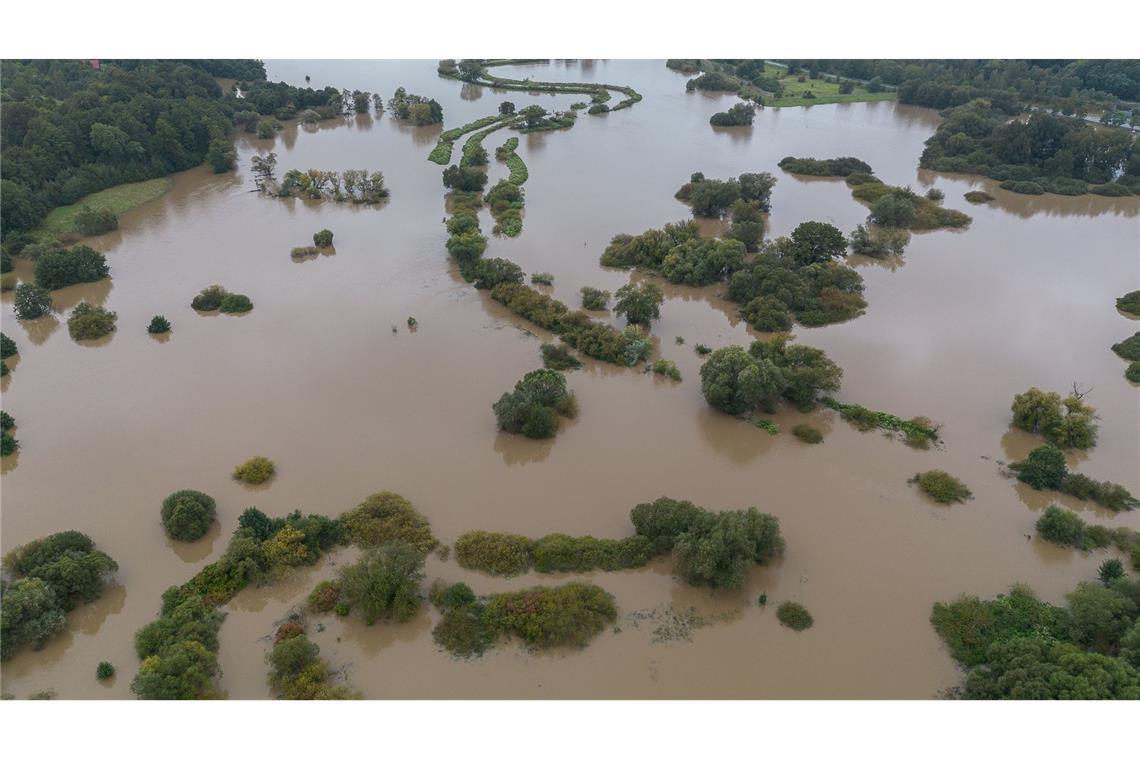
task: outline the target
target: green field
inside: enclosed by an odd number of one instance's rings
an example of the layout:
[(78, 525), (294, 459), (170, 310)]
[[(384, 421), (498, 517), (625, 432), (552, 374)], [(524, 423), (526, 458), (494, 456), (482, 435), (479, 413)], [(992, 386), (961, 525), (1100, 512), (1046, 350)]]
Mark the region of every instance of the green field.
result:
[(86, 196), (74, 204), (55, 208), (47, 215), (42, 223), (31, 234), (34, 239), (41, 240), (61, 237), (78, 234), (75, 225), (75, 216), (85, 205), (95, 209), (106, 209), (118, 216), (142, 204), (160, 197), (168, 191), (173, 183), (173, 179), (166, 177), (140, 182), (130, 183), (114, 186)]
[[(848, 94), (839, 94), (839, 82), (825, 81), (824, 74), (814, 80), (807, 76), (806, 72), (790, 76), (786, 75), (785, 68), (768, 65), (764, 68), (766, 75), (778, 77), (784, 89), (784, 95), (778, 98), (764, 95), (763, 102), (764, 106), (789, 107), (835, 103), (893, 100), (897, 97), (895, 91), (869, 92), (862, 84), (856, 83), (853, 91)], [(804, 97), (804, 92), (809, 92), (815, 97)], [(803, 75), (804, 81), (797, 81)]]

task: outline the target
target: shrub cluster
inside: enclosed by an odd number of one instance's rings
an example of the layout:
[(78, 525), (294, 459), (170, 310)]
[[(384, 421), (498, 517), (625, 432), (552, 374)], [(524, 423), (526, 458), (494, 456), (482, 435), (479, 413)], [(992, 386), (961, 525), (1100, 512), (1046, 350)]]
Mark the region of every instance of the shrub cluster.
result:
[(559, 415), (573, 418), (578, 410), (574, 395), (567, 391), (565, 377), (557, 371), (545, 369), (528, 372), (516, 385), (512, 392), (506, 393), (492, 406), (500, 429), (512, 433), (521, 433), (530, 438), (550, 438), (557, 432)]
[(1009, 468), (1016, 473), (1019, 479), (1037, 490), (1057, 490), (1082, 500), (1089, 500), (1114, 511), (1125, 511), (1140, 507), (1140, 502), (1123, 486), (1107, 481), (1097, 481), (1082, 474), (1069, 472), (1063, 452), (1052, 444), (1046, 444), (1031, 451), (1024, 461), (1010, 463)]
[(99, 235), (114, 230), (118, 228), (118, 218), (111, 209), (98, 209), (85, 205), (76, 215), (74, 219), (75, 229), (80, 235), (87, 236)]
[(486, 193), (485, 200), (495, 221), (493, 232), (497, 234), (502, 234), (508, 237), (515, 237), (521, 233), (522, 227), (522, 211), (525, 200), (522, 188), (509, 180), (505, 179), (500, 181)]
[(303, 630), (299, 632), (289, 631), (292, 635), (281, 636), (280, 632), (272, 650), (265, 657), (270, 667), (268, 681), (280, 699), (291, 700), (334, 700), (359, 699), (361, 695), (342, 685), (333, 685), (334, 675), (328, 663), (319, 656), (320, 648), (308, 639)]
[(966, 679), (957, 696), (969, 699), (1140, 699), (1140, 626), (1137, 599), (1140, 594), (1140, 580), (1119, 576), (1105, 583), (1082, 583), (1066, 596), (1066, 607), (1059, 607), (1040, 601), (1027, 586), (1014, 586), (1007, 595), (984, 601), (974, 596), (962, 596), (951, 603), (935, 603), (930, 621), (957, 661), (967, 668)]
[(804, 443), (813, 444), (817, 444), (823, 442), (823, 434), (816, 428), (807, 424), (797, 424), (792, 431), (794, 436)]
[(701, 368), (702, 391), (709, 405), (723, 412), (736, 415), (749, 414), (758, 408), (772, 413), (777, 399), (783, 398), (804, 412), (813, 408), (820, 393), (838, 390), (843, 372), (821, 349), (793, 344), (787, 336), (778, 336), (768, 341), (755, 340), (747, 350), (739, 346), (729, 346), (713, 352)]
[(81, 245), (67, 249), (54, 246), (37, 257), (35, 265), (35, 283), (46, 290), (54, 290), (78, 283), (94, 282), (109, 276), (109, 270), (104, 255), (87, 246)]
[(1033, 387), (1023, 393), (1015, 395), (1011, 408), (1014, 426), (1031, 433), (1040, 434), (1049, 442), (1061, 448), (1074, 448), (1087, 449), (1095, 446), (1097, 437), (1096, 410), (1083, 401), (1083, 395), (1076, 389), (1064, 400), (1056, 392), (1046, 392)]
[(785, 171), (791, 173), (811, 176), (834, 177), (846, 177), (854, 173), (873, 174), (872, 166), (861, 160), (853, 157), (843, 157), (831, 159), (800, 158), (788, 156), (779, 161), (778, 166)]
[[(864, 287), (861, 275), (849, 267), (832, 260), (803, 263), (806, 257), (825, 253), (843, 255), (847, 248), (847, 241), (838, 230), (820, 235), (803, 235), (801, 245), (786, 237), (763, 245), (760, 252), (730, 277), (727, 295), (729, 299), (742, 305), (741, 314), (754, 328), (769, 331), (787, 329), (793, 319), (806, 326), (815, 326), (850, 320), (862, 314), (867, 305), (862, 295)], [(819, 244), (807, 243), (810, 238), (819, 238)]]
[(67, 531), (53, 534), (13, 549), (3, 559), (3, 567), (15, 580), (0, 582), (0, 660), (7, 660), (26, 644), (39, 649), (54, 635), (66, 627), (66, 614), (82, 604), (96, 600), (102, 595), (105, 577), (119, 569), (116, 562), (97, 548), (87, 535), (74, 531)]
[(545, 368), (558, 371), (567, 371), (582, 368), (582, 363), (566, 346), (549, 343), (541, 344), (540, 350)]
[(230, 314), (245, 313), (252, 310), (253, 305), (248, 296), (241, 294), (232, 294), (219, 285), (212, 285), (202, 290), (191, 302), (192, 308), (199, 311), (219, 311)]
[(710, 124), (714, 126), (751, 126), (753, 122), (755, 114), (755, 106), (750, 103), (742, 102), (734, 105), (727, 111), (714, 113), (710, 120)]
[(869, 229), (861, 224), (850, 234), (849, 245), (854, 253), (875, 258), (883, 258), (889, 256), (898, 256), (902, 254), (911, 237), (908, 231), (895, 227), (877, 227), (873, 226)]
[(945, 471), (939, 470), (930, 470), (915, 475), (909, 482), (915, 483), (923, 492), (939, 503), (945, 504), (964, 501), (972, 498), (972, 494), (969, 488), (959, 480)]
[(147, 328), (147, 332), (151, 334), (164, 334), (171, 331), (171, 324), (167, 318), (163, 315), (155, 315), (152, 319)]
[(580, 292), (582, 299), (582, 309), (601, 311), (606, 309), (611, 296), (609, 291), (586, 286), (580, 288)]
[(19, 443), (12, 434), (12, 430), (16, 427), (15, 419), (6, 411), (0, 410), (0, 455), (5, 457), (13, 454), (19, 449)]
[(681, 381), (681, 374), (679, 369), (673, 361), (666, 359), (659, 359), (652, 364), (649, 368), (652, 372), (662, 375), (676, 381)]
[[(1140, 360), (1140, 330), (1128, 338), (1111, 346), (1112, 351), (1122, 358), (1131, 361), (1135, 361)], [(17, 289), (18, 296), (19, 286)]]
[(220, 559), (204, 567), (184, 585), (169, 588), (163, 595), (160, 616), (136, 632), (135, 643), (142, 665), (131, 685), (132, 690), (143, 699), (189, 699), (206, 697), (211, 693), (217, 671), (218, 632), (224, 616), (215, 608), (228, 601), (251, 582), (268, 578), (293, 566), (315, 563), (322, 553), (341, 541), (343, 533), (340, 521), (317, 515), (303, 516), (297, 511), (282, 518), (270, 518), (257, 509), (249, 508), (242, 513), (228, 547)]
[(530, 539), (524, 536), (506, 533), (496, 533), (484, 531), (472, 531), (460, 535), (455, 542), (455, 553), (458, 564), (462, 567), (488, 573), (492, 575), (511, 576), (525, 573), (531, 565), (530, 549), (531, 543)]
[(167, 535), (174, 540), (186, 542), (196, 541), (206, 533), (216, 516), (216, 503), (213, 498), (199, 491), (186, 489), (174, 492), (163, 500), (161, 510), (161, 520)]
[(233, 479), (250, 484), (262, 484), (275, 474), (275, 464), (267, 458), (262, 456), (256, 456), (237, 466), (233, 473)]
[(821, 404), (840, 413), (841, 417), (861, 431), (876, 429), (900, 433), (907, 444), (917, 448), (927, 448), (931, 442), (937, 442), (939, 438), (939, 427), (928, 418), (920, 416), (905, 420), (887, 412), (875, 411), (857, 404), (842, 404), (833, 398), (825, 396), (820, 399)]
[(737, 200), (756, 202), (764, 212), (770, 210), (770, 196), (776, 180), (769, 172), (745, 173), (727, 180), (707, 179), (699, 172), (692, 175), (689, 182), (683, 185), (674, 196), (678, 199), (690, 205), (695, 216), (714, 218), (723, 216)]
[(49, 291), (35, 284), (24, 282), (16, 285), (13, 300), (14, 311), (18, 320), (29, 320), (38, 318), (50, 312), (53, 306), (52, 298)]
[(964, 194), (964, 198), (969, 202), (975, 204), (987, 203), (996, 200), (993, 196), (983, 191), (974, 190), (976, 191), (969, 191)]
[(796, 602), (787, 601), (780, 604), (777, 609), (777, 615), (778, 619), (781, 624), (798, 632), (812, 627), (814, 621), (808, 610), (802, 605)]
[(491, 297), (518, 315), (560, 336), (564, 342), (592, 358), (624, 366), (634, 366), (647, 358), (653, 347), (642, 329), (633, 324), (620, 331), (605, 323), (593, 320), (583, 312), (571, 312), (565, 304), (521, 283), (502, 283), (492, 288)]
[(116, 313), (99, 306), (93, 305), (86, 302), (80, 302), (74, 309), (68, 319), (67, 323), (70, 336), (75, 340), (91, 340), (100, 338), (110, 334), (116, 329)]
[(313, 241), (315, 246), (323, 248), (332, 246), (334, 234), (330, 230), (326, 229), (323, 229), (313, 234)]
[(872, 181), (863, 181), (852, 189), (852, 196), (870, 205), (869, 221), (884, 227), (895, 227), (916, 230), (929, 230), (947, 228), (962, 228), (969, 225), (971, 218), (962, 212), (941, 207), (938, 203), (915, 193), (908, 188), (887, 185), (872, 177)]
[(393, 541), (400, 541), (410, 545), (425, 554), (435, 548), (439, 543), (432, 533), (427, 519), (418, 513), (407, 499), (393, 492), (386, 491), (369, 495), (359, 506), (341, 516), (346, 537), (352, 542), (363, 547), (375, 547)]
[(368, 626), (379, 620), (402, 622), (411, 619), (418, 610), (420, 605), (419, 586), (423, 578), (424, 554), (414, 546), (402, 541), (394, 540), (366, 550), (357, 562), (340, 568), (336, 585), (338, 592), (335, 607), (339, 614), (358, 613)]
[(423, 126), (443, 122), (443, 110), (439, 103), (433, 99), (409, 93), (401, 86), (396, 91), (388, 103), (388, 108), (391, 114), (398, 119), (410, 122), (417, 126)]

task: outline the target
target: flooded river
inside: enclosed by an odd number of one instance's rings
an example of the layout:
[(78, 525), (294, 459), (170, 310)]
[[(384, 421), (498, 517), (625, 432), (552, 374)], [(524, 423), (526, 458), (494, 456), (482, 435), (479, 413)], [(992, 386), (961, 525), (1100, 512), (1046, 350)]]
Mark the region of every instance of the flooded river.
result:
[[(1140, 396), (1109, 347), (1139, 327), (1114, 309), (1114, 298), (1140, 286), (1140, 199), (1012, 195), (988, 180), (920, 172), (917, 158), (939, 119), (933, 111), (886, 102), (759, 110), (752, 128), (713, 129), (707, 120), (735, 98), (684, 92), (685, 78), (656, 61), (594, 61), (503, 68), (502, 76), (631, 84), (645, 99), (627, 111), (581, 118), (570, 131), (520, 137), (519, 153), (529, 166), (524, 229), (518, 239), (491, 238), (487, 252), (554, 275), (553, 295), (574, 306), (584, 284), (616, 291), (630, 273), (600, 268), (597, 259), (610, 238), (690, 216), (673, 194), (694, 170), (716, 179), (763, 170), (776, 175), (768, 237), (786, 234), (804, 220), (828, 221), (849, 233), (868, 213), (841, 181), (796, 179), (775, 166), (783, 156), (859, 156), (886, 182), (945, 191), (945, 205), (973, 215), (969, 229), (916, 234), (899, 266), (853, 257), (866, 282), (867, 314), (849, 323), (795, 331), (798, 341), (825, 349), (845, 370), (839, 399), (943, 423), (944, 447), (919, 452), (876, 432), (860, 433), (829, 411), (775, 415), (783, 433), (775, 436), (709, 409), (701, 394), (695, 345), (745, 344), (756, 336), (714, 288), (667, 287), (654, 353), (677, 362), (683, 383), (594, 362), (567, 376), (582, 413), (548, 442), (497, 433), (490, 404), (539, 361), (541, 334), (462, 281), (447, 255), (440, 167), (425, 160), (441, 127), (409, 127), (384, 114), (286, 129), (271, 141), (238, 135), (239, 170), (217, 177), (204, 167), (178, 175), (170, 193), (121, 217), (119, 230), (88, 242), (107, 253), (113, 279), (57, 292), (58, 306), (93, 300), (118, 313), (118, 332), (101, 345), (78, 345), (55, 317), (19, 324), (4, 293), (3, 325), (21, 349), (2, 390), (23, 449), (3, 464), (2, 550), (65, 528), (86, 532), (121, 565), (103, 599), (72, 614), (68, 629), (39, 652), (25, 650), (2, 666), (3, 691), (21, 697), (49, 687), (65, 698), (130, 698), (134, 631), (157, 615), (161, 592), (220, 556), (243, 508), (340, 514), (377, 490), (395, 490), (415, 503), (444, 543), (471, 529), (625, 537), (632, 506), (664, 494), (716, 509), (756, 506), (779, 517), (788, 548), (782, 561), (754, 570), (743, 593), (712, 592), (679, 584), (667, 558), (637, 571), (584, 575), (616, 595), (620, 621), (582, 651), (535, 655), (509, 643), (474, 661), (454, 661), (430, 640), (436, 613), (426, 608), (410, 623), (372, 626), (331, 618), (313, 638), (368, 698), (928, 698), (957, 683), (959, 674), (928, 622), (932, 603), (965, 592), (991, 596), (1022, 580), (1056, 603), (1108, 555), (1064, 550), (1036, 539), (1032, 525), (1051, 498), (1002, 476), (998, 462), (1022, 457), (1040, 441), (1009, 428), (1011, 396), (1033, 385), (1063, 392), (1079, 380), (1101, 414), (1099, 446), (1071, 460), (1083, 473), (1140, 491)], [(448, 128), (494, 112), (502, 100), (564, 109), (580, 97), (501, 93), (437, 77), (434, 62), (270, 62), (270, 79), (390, 93), (400, 86), (440, 101)], [(222, 688), (232, 698), (267, 698), (265, 655), (274, 623), (352, 554), (348, 549), (271, 587), (244, 590), (230, 605), (221, 633)], [(273, 199), (251, 192), (250, 156), (276, 150), (279, 169), (381, 170), (392, 193), (382, 208)], [(178, 546), (166, 540), (157, 514), (162, 497), (179, 488), (201, 489), (217, 498), (220, 524), (198, 543)], [(936, 467), (958, 475), (976, 495), (964, 505), (936, 506), (906, 484), (910, 475)], [(242, 317), (198, 315), (190, 297), (214, 282), (251, 297), (256, 309)], [(562, 579), (532, 574), (506, 581), (468, 572), (432, 557), (427, 579), (466, 580), (479, 594)], [(276, 461), (279, 475), (266, 487), (250, 488), (230, 479), (232, 467), (258, 453)], [(758, 594), (805, 604), (816, 625), (800, 635), (777, 624), (774, 605), (757, 606)], [(288, 253), (326, 226), (335, 233), (335, 254), (295, 263)], [(1091, 522), (1140, 527), (1136, 513), (1116, 514), (1061, 497)], [(824, 445), (807, 447), (787, 432), (802, 420), (825, 431)], [(144, 328), (160, 312), (174, 323), (169, 339), (156, 340)], [(705, 621), (668, 636), (661, 631), (679, 613)], [(975, 187), (997, 196), (994, 204), (972, 207), (961, 195)], [(114, 662), (119, 674), (106, 685), (93, 677), (99, 660)], [(510, 134), (501, 131), (486, 139), (490, 152)], [(491, 184), (507, 173), (491, 158)]]

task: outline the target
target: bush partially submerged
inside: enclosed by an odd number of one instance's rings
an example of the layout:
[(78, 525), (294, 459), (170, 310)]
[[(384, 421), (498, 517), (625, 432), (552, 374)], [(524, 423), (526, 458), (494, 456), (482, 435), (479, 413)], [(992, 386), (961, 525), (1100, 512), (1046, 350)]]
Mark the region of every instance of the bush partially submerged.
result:
[(1096, 410), (1084, 402), (1082, 393), (1074, 386), (1073, 392), (1063, 400), (1058, 393), (1043, 391), (1035, 387), (1015, 396), (1011, 407), (1013, 414), (1013, 425), (1028, 432), (1041, 434), (1047, 441), (1061, 448), (1074, 448), (1087, 449), (1095, 446), (1097, 437)]
[(540, 348), (545, 368), (558, 371), (567, 371), (582, 368), (582, 363), (566, 346), (558, 344), (544, 343)]
[(491, 629), (514, 634), (536, 650), (560, 646), (583, 647), (609, 624), (616, 620), (617, 612), (613, 596), (597, 586), (583, 583), (570, 583), (557, 587), (534, 587), (520, 591), (497, 594), (490, 597), (483, 615)]
[(411, 545), (400, 541), (392, 541), (366, 551), (358, 562), (341, 568), (338, 577), (339, 594), (338, 602), (346, 605), (350, 611), (358, 613), (368, 626), (380, 620), (406, 621), (415, 615), (420, 606), (419, 585), (423, 577), (424, 555)]
[(923, 492), (939, 503), (945, 504), (964, 501), (973, 497), (969, 488), (955, 477), (942, 470), (930, 470), (915, 475), (909, 482), (915, 483)]
[(161, 315), (155, 315), (152, 319), (147, 328), (147, 332), (151, 334), (164, 334), (171, 331), (171, 324), (165, 316)]
[(216, 516), (216, 503), (213, 498), (199, 491), (186, 489), (174, 492), (163, 500), (161, 511), (161, 517), (164, 528), (168, 536), (175, 540), (186, 542), (196, 541), (206, 533)]
[(392, 541), (401, 541), (411, 545), (424, 554), (435, 548), (439, 543), (432, 533), (428, 521), (416, 511), (409, 501), (395, 493), (384, 491), (369, 496), (357, 507), (343, 515), (341, 519), (347, 538), (361, 547), (374, 547)]
[(543, 369), (528, 373), (516, 385), (512, 392), (506, 393), (492, 406), (500, 429), (513, 433), (520, 433), (531, 438), (550, 438), (557, 432), (559, 415), (570, 417), (576, 416), (577, 408), (575, 397), (567, 391), (565, 377), (558, 371)]
[(814, 621), (811, 615), (805, 607), (800, 604), (795, 602), (788, 601), (780, 604), (777, 610), (777, 616), (781, 624), (798, 632), (812, 627)]
[(83, 301), (75, 307), (68, 319), (67, 323), (70, 336), (75, 340), (92, 340), (104, 337), (112, 333), (116, 328), (117, 313)]
[(507, 577), (524, 573), (529, 569), (531, 561), (530, 552), (531, 540), (524, 536), (506, 533), (495, 533), (484, 531), (470, 531), (459, 536), (455, 543), (455, 552), (457, 561), (461, 567)]
[(794, 427), (792, 431), (796, 438), (805, 443), (812, 444), (817, 444), (823, 442), (823, 436), (817, 428), (807, 424), (799, 424)]
[(250, 484), (262, 484), (275, 474), (275, 464), (267, 458), (262, 456), (256, 456), (237, 466), (233, 473), (233, 479)]
[(1128, 338), (1118, 343), (1114, 344), (1111, 348), (1117, 355), (1124, 359), (1131, 361), (1135, 361), (1140, 360), (1140, 330)]

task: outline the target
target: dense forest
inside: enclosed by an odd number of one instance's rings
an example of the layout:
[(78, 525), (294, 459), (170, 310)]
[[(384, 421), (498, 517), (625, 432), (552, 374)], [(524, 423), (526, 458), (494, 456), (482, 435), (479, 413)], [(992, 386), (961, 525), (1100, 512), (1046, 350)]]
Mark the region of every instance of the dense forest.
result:
[[(340, 102), (341, 94), (331, 87), (319, 91), (266, 82), (264, 64), (255, 60), (171, 60), (99, 61), (99, 68), (83, 60), (4, 61), (0, 91), (0, 149), (4, 157), (2, 168), (2, 223), (5, 248), (14, 254), (28, 241), (25, 233), (34, 228), (52, 208), (73, 203), (90, 193), (121, 183), (151, 179), (193, 167), (206, 161), (213, 141), (224, 141), (233, 124), (234, 111), (254, 109), (263, 114), (286, 115), (300, 109)], [(214, 77), (241, 80), (245, 99), (240, 101), (231, 93), (225, 93)]]
[(878, 80), (883, 84), (897, 88), (900, 102), (939, 108), (960, 105), (980, 97), (1003, 99), (1010, 105), (1015, 101), (1022, 103), (1047, 104), (1068, 113), (1076, 112), (1082, 104), (1140, 100), (1140, 60), (921, 60), (827, 59), (787, 61), (789, 67), (869, 81)]

